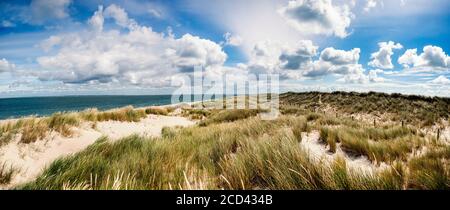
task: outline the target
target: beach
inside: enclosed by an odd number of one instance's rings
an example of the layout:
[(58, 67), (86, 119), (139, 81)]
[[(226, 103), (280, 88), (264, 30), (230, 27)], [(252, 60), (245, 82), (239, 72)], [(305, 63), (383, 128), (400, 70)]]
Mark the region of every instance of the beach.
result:
[[(13, 140), (6, 145), (0, 146), (0, 162), (18, 169), (18, 172), (7, 185), (0, 185), (0, 189), (7, 189), (31, 181), (42, 172), (42, 170), (56, 159), (73, 154), (83, 150), (100, 138), (105, 137), (112, 141), (135, 134), (140, 136), (151, 137), (157, 137), (161, 135), (161, 131), (163, 127), (190, 126), (196, 123), (184, 117), (178, 116), (167, 116), (151, 114), (137, 122), (123, 122), (110, 120), (102, 122), (97, 122), (94, 128), (92, 122), (84, 122), (79, 126), (72, 128), (74, 134), (70, 137), (65, 137), (57, 132), (51, 132), (44, 138), (31, 143), (25, 144), (20, 142), (20, 135), (15, 136)], [(0, 125), (6, 123), (19, 121), (17, 119), (0, 120)], [(156, 108), (174, 107), (181, 106), (176, 104), (175, 105), (157, 106)], [(175, 109), (174, 113), (178, 112)]]

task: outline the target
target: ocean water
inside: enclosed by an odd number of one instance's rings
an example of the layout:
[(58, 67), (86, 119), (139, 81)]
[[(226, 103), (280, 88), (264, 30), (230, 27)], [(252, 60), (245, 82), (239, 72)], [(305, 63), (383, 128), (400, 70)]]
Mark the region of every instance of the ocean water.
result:
[(96, 108), (100, 110), (122, 107), (129, 105), (136, 107), (139, 107), (155, 105), (166, 105), (171, 103), (171, 95), (147, 95), (145, 96), (69, 96), (47, 97), (8, 98), (0, 100), (0, 119), (16, 118), (20, 117), (33, 115), (42, 116), (48, 116), (55, 112), (74, 111), (81, 111), (88, 108)]

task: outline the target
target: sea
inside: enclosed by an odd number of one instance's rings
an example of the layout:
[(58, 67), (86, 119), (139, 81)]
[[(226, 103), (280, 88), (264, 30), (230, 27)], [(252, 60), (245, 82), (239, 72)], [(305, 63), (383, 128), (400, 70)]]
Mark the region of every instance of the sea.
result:
[(145, 95), (133, 96), (129, 95), (125, 96), (108, 96), (105, 95), (101, 96), (66, 96), (44, 97), (5, 98), (0, 98), (0, 119), (18, 118), (26, 116), (47, 116), (57, 112), (81, 111), (90, 108), (96, 108), (99, 110), (105, 110), (122, 107), (130, 105), (134, 107), (140, 107), (156, 105), (164, 105), (171, 104), (171, 95)]

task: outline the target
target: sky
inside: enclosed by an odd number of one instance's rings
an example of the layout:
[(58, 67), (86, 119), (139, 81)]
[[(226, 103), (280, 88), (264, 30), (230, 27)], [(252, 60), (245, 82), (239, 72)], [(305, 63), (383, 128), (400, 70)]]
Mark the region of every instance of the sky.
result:
[(236, 0), (129, 0), (125, 1), (105, 0), (1, 0), (0, 8), (0, 98), (15, 97), (66, 95), (142, 94), (170, 94), (178, 87), (173, 82), (173, 75), (191, 75), (195, 66), (203, 67), (205, 75), (237, 81), (241, 80), (250, 74), (279, 74), (281, 91), (370, 91), (450, 97), (450, 12), (450, 1), (446, 0)]

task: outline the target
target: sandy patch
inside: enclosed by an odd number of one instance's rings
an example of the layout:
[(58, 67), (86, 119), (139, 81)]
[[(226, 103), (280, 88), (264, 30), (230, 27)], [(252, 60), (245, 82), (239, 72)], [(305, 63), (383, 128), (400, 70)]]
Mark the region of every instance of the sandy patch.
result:
[(380, 166), (375, 166), (377, 165), (371, 163), (371, 162), (368, 158), (364, 156), (360, 156), (354, 157), (350, 156), (341, 149), (339, 145), (340, 144), (336, 145), (336, 153), (329, 152), (328, 145), (321, 143), (319, 139), (320, 135), (318, 131), (313, 131), (309, 133), (302, 133), (302, 140), (300, 144), (303, 148), (307, 149), (312, 157), (318, 161), (323, 160), (330, 162), (334, 161), (338, 157), (343, 157), (346, 161), (348, 167), (354, 170), (361, 171), (366, 173), (370, 173), (374, 172), (379, 169), (387, 167), (387, 165), (383, 163), (380, 164)]
[(31, 181), (41, 173), (43, 169), (59, 157), (70, 155), (83, 150), (102, 136), (107, 136), (112, 140), (116, 140), (134, 134), (146, 136), (160, 136), (162, 128), (166, 126), (189, 126), (194, 124), (194, 122), (182, 117), (149, 115), (147, 118), (143, 119), (139, 122), (124, 122), (110, 121), (97, 123), (97, 127), (93, 129), (90, 122), (83, 123), (79, 128), (73, 128), (74, 134), (72, 137), (68, 138), (63, 137), (57, 133), (53, 132), (49, 134), (46, 138), (29, 144), (25, 144), (19, 143), (20, 136), (16, 136), (14, 140), (0, 148), (0, 163), (11, 164), (20, 170), (8, 185), (0, 186), (0, 189), (6, 189)]
[(138, 122), (123, 122), (113, 121), (101, 122), (97, 123), (96, 130), (107, 136), (112, 140), (116, 140), (133, 134), (137, 134), (143, 136), (160, 136), (162, 128), (168, 126), (168, 127), (179, 126), (189, 126), (195, 124), (194, 122), (187, 119), (183, 117), (163, 116), (149, 115), (148, 117)]

